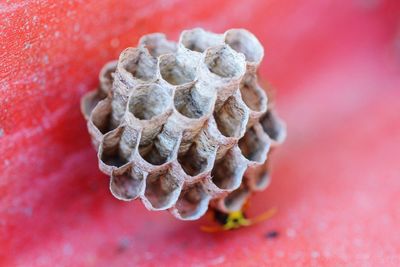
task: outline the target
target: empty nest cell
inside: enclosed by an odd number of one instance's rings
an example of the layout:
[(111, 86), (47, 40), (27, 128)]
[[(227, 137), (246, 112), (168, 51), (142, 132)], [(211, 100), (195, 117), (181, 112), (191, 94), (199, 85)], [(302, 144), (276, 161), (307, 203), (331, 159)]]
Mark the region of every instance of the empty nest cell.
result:
[(111, 93), (112, 86), (114, 78), (113, 79), (113, 74), (116, 70), (118, 61), (116, 60), (109, 62), (103, 66), (99, 74), (100, 87), (101, 93), (105, 96)]
[(110, 189), (113, 195), (118, 199), (128, 201), (136, 198), (141, 195), (145, 185), (143, 172), (135, 167), (132, 167), (132, 165), (129, 165), (125, 168), (118, 169), (113, 171), (110, 182)]
[(166, 38), (164, 34), (158, 33), (152, 33), (154, 34), (149, 34), (142, 37), (139, 41), (139, 46), (142, 46), (146, 48), (153, 57), (157, 57), (164, 54), (176, 52), (177, 48), (176, 42), (168, 41)]
[(244, 54), (248, 62), (260, 63), (263, 57), (264, 53), (263, 48), (259, 41), (253, 34), (246, 30), (242, 29), (230, 29), (225, 34), (225, 42), (236, 51)]
[(111, 124), (111, 99), (107, 98), (98, 103), (96, 106), (92, 111), (90, 119), (94, 126), (98, 129), (100, 133), (105, 134), (109, 132), (114, 129), (115, 129)]
[(270, 175), (269, 171), (265, 166), (265, 169), (263, 170), (257, 175), (253, 177), (253, 190), (261, 190), (265, 189), (270, 182)]
[(242, 136), (246, 128), (246, 125), (248, 121), (248, 111), (243, 104), (243, 102), (238, 100), (234, 95), (228, 98), (220, 109), (214, 113), (214, 117), (217, 124), (218, 129), (224, 136), (229, 137), (238, 137)]
[(267, 153), (269, 149), (270, 145), (270, 141), (268, 137), (262, 130), (261, 125), (257, 124), (252, 127), (253, 128), (248, 129), (244, 136), (239, 140), (239, 147), (243, 155), (250, 161), (259, 163), (263, 163), (266, 159)]
[(202, 117), (210, 113), (213, 107), (215, 97), (211, 92), (204, 88), (204, 89), (197, 87), (200, 86), (196, 83), (188, 87), (183, 88), (175, 91), (174, 100), (174, 104), (175, 108), (179, 113), (188, 118), (193, 119), (197, 119)]
[(159, 66), (161, 77), (171, 85), (180, 85), (194, 81), (196, 76), (196, 60), (192, 58), (177, 57), (177, 54), (166, 54), (159, 57)]
[(240, 84), (240, 92), (242, 99), (247, 106), (252, 110), (258, 112), (265, 112), (267, 107), (267, 97), (264, 91), (259, 86), (257, 82), (256, 77), (245, 77)]
[(156, 75), (157, 65), (157, 60), (149, 54), (148, 50), (144, 48), (127, 48), (121, 53), (120, 58), (118, 64), (118, 71), (121, 73), (130, 75), (134, 78), (142, 82), (146, 82), (155, 79)]
[(156, 210), (162, 210), (170, 208), (177, 200), (181, 191), (182, 181), (179, 179), (178, 174), (174, 173), (170, 167), (154, 173), (149, 174), (146, 180), (146, 186), (144, 196), (149, 202), (152, 208)]
[[(128, 162), (127, 151), (121, 150), (121, 142), (122, 136), (124, 132), (124, 127), (118, 127), (118, 128), (110, 132), (105, 135), (99, 149), (99, 157), (102, 162), (107, 166), (114, 167), (120, 167)], [(137, 142), (135, 139), (130, 141)]]
[(247, 164), (243, 157), (241, 156), (240, 151), (236, 148), (238, 147), (234, 147), (228, 151), (221, 159), (216, 161), (211, 173), (212, 177), (212, 181), (218, 188), (226, 190), (233, 190), (237, 188), (241, 184), (242, 178), (244, 173), (247, 168)]
[(191, 185), (183, 189), (175, 206), (177, 212), (179, 217), (185, 220), (192, 220), (200, 218), (207, 210), (210, 197), (207, 193), (202, 184), (203, 183), (196, 183), (198, 184)]
[(208, 166), (210, 166), (210, 162), (209, 155), (207, 154), (202, 154), (197, 144), (193, 144), (189, 149), (188, 152), (178, 157), (178, 160), (186, 174), (190, 175), (191, 176), (195, 176), (207, 170)]
[(182, 32), (180, 39), (180, 43), (185, 47), (190, 50), (198, 52), (204, 52), (207, 48), (219, 45), (223, 43), (223, 39), (221, 35), (209, 32), (199, 28), (195, 28), (197, 29), (187, 30)]
[(195, 176), (210, 170), (213, 165), (217, 148), (213, 143), (204, 142), (205, 138), (203, 133), (201, 133), (199, 138), (194, 142), (192, 144), (187, 152), (182, 154), (178, 156), (178, 161), (185, 172), (187, 174), (191, 176)]
[(205, 57), (205, 63), (209, 71), (214, 74), (222, 78), (238, 78), (245, 73), (245, 62), (244, 57), (238, 54), (227, 45), (219, 45), (221, 46), (212, 47), (207, 49)]
[(268, 186), (270, 182), (269, 161), (267, 160), (262, 164), (260, 164), (254, 165), (250, 168), (247, 169), (244, 175), (244, 179), (247, 186), (253, 191), (259, 191), (263, 190)]
[(250, 191), (248, 187), (247, 188), (244, 184), (237, 189), (227, 195), (223, 201), (224, 209), (229, 212), (237, 211), (241, 210), (246, 201), (250, 194)]
[(149, 120), (158, 115), (160, 115), (166, 111), (171, 105), (172, 100), (170, 95), (168, 91), (164, 88), (156, 84), (150, 83), (136, 86), (132, 94), (129, 99), (128, 110), (137, 118), (141, 120)]
[(163, 129), (151, 143), (151, 144), (145, 147), (139, 147), (139, 152), (142, 158), (151, 164), (156, 165), (161, 165), (166, 163), (170, 161), (175, 158), (180, 142), (180, 134), (166, 127), (163, 127)]
[(81, 111), (84, 116), (86, 120), (89, 120), (91, 114), (93, 110), (97, 105), (100, 101), (104, 99), (98, 92), (99, 91), (91, 91), (83, 96), (81, 102)]
[(284, 122), (279, 119), (279, 118), (273, 110), (268, 110), (266, 114), (262, 116), (260, 120), (260, 124), (261, 124), (263, 129), (274, 142), (279, 144), (282, 143), (286, 136), (286, 131)]

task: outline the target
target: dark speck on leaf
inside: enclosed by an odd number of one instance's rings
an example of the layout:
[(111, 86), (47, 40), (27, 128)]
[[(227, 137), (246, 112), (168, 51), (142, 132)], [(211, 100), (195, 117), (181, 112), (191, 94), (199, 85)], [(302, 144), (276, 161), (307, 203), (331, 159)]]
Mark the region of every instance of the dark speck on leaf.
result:
[(265, 238), (270, 239), (274, 239), (278, 237), (279, 236), (279, 232), (277, 231), (274, 230), (270, 231), (265, 234)]
[(121, 238), (118, 243), (117, 246), (116, 251), (117, 253), (121, 253), (127, 250), (129, 247), (131, 243), (131, 241), (127, 238)]

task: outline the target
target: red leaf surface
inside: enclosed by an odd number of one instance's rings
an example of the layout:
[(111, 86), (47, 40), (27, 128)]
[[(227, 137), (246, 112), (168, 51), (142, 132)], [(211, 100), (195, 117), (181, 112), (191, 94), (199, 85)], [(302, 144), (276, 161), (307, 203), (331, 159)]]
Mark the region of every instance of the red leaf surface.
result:
[[(395, 0), (309, 1), (284, 0), (196, 1), (126, 0), (68, 1), (46, 2), (26, 0), (0, 3), (0, 266), (318, 266), (400, 266), (400, 258), (400, 47), (400, 2)], [(98, 71), (105, 62), (117, 57), (124, 47), (135, 46), (140, 35), (151, 32), (164, 32), (175, 39), (181, 30), (196, 26), (219, 32), (235, 27), (244, 27), (253, 32), (264, 45), (267, 52), (259, 74), (276, 88), (277, 107), (288, 126), (288, 141), (274, 153), (273, 181), (269, 189), (253, 197), (250, 213), (255, 215), (271, 207), (278, 207), (279, 211), (271, 220), (246, 229), (216, 234), (201, 233), (199, 226), (207, 223), (206, 219), (196, 222), (179, 222), (166, 212), (149, 212), (138, 202), (124, 203), (113, 198), (108, 189), (108, 178), (98, 171), (95, 152), (91, 147), (84, 120), (79, 111), (79, 100), (82, 95), (96, 86)], [(278, 231), (276, 238), (268, 238), (270, 231)]]

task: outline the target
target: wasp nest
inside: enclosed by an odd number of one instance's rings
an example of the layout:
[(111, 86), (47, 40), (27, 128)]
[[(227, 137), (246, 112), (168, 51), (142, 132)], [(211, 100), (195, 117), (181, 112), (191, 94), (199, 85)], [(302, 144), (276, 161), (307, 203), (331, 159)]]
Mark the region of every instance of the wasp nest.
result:
[(87, 93), (82, 100), (82, 111), (88, 122), (88, 130), (98, 154), (99, 169), (111, 177), (110, 190), (116, 198), (127, 201), (139, 198), (149, 210), (168, 210), (180, 220), (195, 220), (202, 216), (210, 206), (224, 212), (238, 210), (252, 191), (263, 190), (269, 182), (267, 155), (272, 147), (282, 142), (285, 137), (285, 127), (267, 102), (267, 96), (257, 81), (257, 69), (264, 55), (263, 48), (255, 36), (244, 29), (231, 29), (221, 35), (197, 29), (182, 32), (178, 43), (167, 40), (163, 34), (156, 33), (143, 36), (136, 48), (127, 48), (120, 55), (118, 60), (107, 63), (99, 73), (100, 84), (98, 90)]

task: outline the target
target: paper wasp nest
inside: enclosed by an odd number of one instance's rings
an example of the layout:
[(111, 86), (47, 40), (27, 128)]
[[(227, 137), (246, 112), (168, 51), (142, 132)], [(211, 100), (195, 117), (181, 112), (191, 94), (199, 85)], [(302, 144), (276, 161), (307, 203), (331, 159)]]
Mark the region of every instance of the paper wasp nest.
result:
[(196, 220), (207, 211), (209, 205), (224, 212), (238, 210), (252, 191), (262, 190), (268, 185), (269, 179), (266, 159), (270, 148), (282, 142), (285, 137), (285, 127), (267, 102), (267, 96), (257, 81), (257, 69), (264, 55), (263, 48), (254, 35), (243, 29), (232, 29), (220, 35), (199, 29), (182, 31), (178, 44), (167, 40), (163, 34), (150, 34), (141, 38), (137, 48), (127, 48), (120, 55), (119, 60), (107, 63), (100, 72), (100, 84), (98, 90), (90, 92), (82, 98), (82, 108), (94, 146), (98, 152), (99, 169), (111, 177), (110, 188), (113, 195), (120, 200), (140, 199), (149, 210), (170, 210), (173, 215), (182, 220)]

